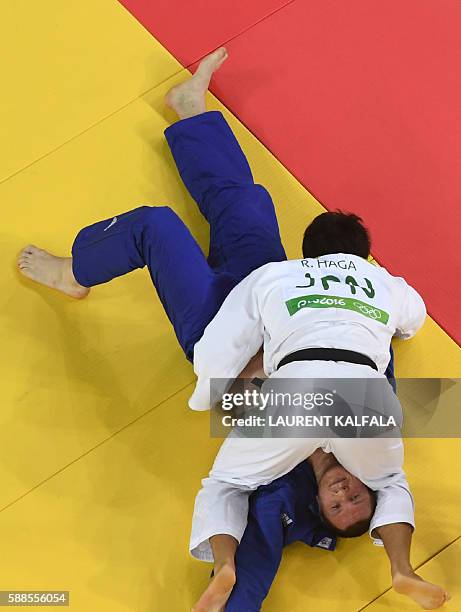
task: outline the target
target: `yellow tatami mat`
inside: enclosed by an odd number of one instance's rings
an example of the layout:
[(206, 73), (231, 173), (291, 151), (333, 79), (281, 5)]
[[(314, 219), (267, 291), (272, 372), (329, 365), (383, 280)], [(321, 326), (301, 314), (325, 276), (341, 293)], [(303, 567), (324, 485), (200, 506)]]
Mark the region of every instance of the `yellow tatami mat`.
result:
[[(32, 588), (70, 589), (73, 609), (83, 612), (89, 609), (115, 611), (188, 610), (208, 580), (210, 567), (187, 557), (187, 542), (194, 496), (219, 444), (216, 439), (204, 442), (208, 425), (207, 413), (193, 414), (185, 409), (192, 385), (153, 411), (1, 513), (0, 530), (3, 546), (1, 583), (11, 589)], [(366, 536), (357, 541), (343, 541), (334, 555), (299, 544), (288, 549), (279, 574), (264, 609), (273, 612), (316, 610), (353, 612), (378, 596), (389, 587), (387, 562), (383, 551), (373, 546)], [(439, 550), (443, 542), (452, 541), (457, 525), (457, 503), (449, 503), (451, 478), (445, 462), (455, 460), (459, 444), (431, 443), (431, 473), (437, 474), (437, 485), (428, 488), (427, 470), (408, 470), (418, 505), (418, 528), (413, 558), (418, 565)], [(420, 462), (429, 448), (422, 444), (410, 451)], [(438, 497), (437, 513), (431, 501), (434, 492)]]
[(0, 12), (0, 38), (2, 42), (3, 57), (1, 65), (2, 95), (0, 106), (0, 121), (3, 145), (0, 151), (0, 182), (131, 101), (144, 92), (181, 70), (179, 63), (117, 2), (113, 0), (43, 0), (15, 0), (11, 2), (2, 2)]

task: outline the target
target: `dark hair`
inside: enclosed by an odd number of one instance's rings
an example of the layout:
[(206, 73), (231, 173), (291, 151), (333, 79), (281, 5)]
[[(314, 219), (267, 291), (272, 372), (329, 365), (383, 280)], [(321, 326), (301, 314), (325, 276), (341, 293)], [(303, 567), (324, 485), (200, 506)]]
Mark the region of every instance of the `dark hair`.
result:
[(335, 212), (326, 212), (316, 217), (306, 229), (304, 235), (302, 248), (304, 258), (314, 258), (325, 255), (337, 253), (353, 254), (367, 259), (370, 253), (371, 242), (368, 230), (363, 224), (362, 219), (353, 213)]
[(376, 508), (377, 500), (376, 493), (367, 487), (371, 502), (371, 512), (369, 518), (361, 520), (344, 529), (340, 529), (334, 526), (327, 518), (322, 515), (321, 520), (330, 532), (334, 535), (344, 538), (351, 538), (358, 537), (368, 532), (372, 518)]

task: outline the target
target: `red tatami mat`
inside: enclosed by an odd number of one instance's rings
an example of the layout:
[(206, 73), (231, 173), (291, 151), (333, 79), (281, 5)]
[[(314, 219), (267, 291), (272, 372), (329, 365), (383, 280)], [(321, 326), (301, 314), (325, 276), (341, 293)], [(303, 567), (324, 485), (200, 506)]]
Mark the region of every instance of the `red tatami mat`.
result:
[[(431, 315), (456, 341), (461, 342), (460, 285), (456, 278), (461, 271), (460, 242), (461, 200), (461, 43), (461, 3), (457, 0), (386, 0), (294, 0), (227, 43), (231, 57), (215, 78), (213, 91), (327, 208), (351, 210), (360, 213), (373, 232), (373, 255), (391, 271), (405, 276), (423, 294)], [(213, 2), (190, 2), (186, 9), (179, 0), (160, 3), (154, 18), (145, 11), (149, 3), (130, 0), (125, 3), (164, 45), (186, 65), (227, 40), (231, 32), (276, 8), (276, 2), (229, 1), (218, 6)]]
[(187, 66), (200, 59), (210, 51), (222, 45), (294, 0), (187, 0), (119, 0), (156, 38), (162, 44), (185, 66)]

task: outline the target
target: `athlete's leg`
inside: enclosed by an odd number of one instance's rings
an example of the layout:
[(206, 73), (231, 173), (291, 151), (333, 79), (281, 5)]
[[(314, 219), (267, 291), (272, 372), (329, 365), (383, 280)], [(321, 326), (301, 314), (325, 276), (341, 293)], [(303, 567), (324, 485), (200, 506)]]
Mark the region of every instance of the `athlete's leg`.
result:
[(178, 339), (188, 359), (192, 359), (194, 345), (203, 334), (203, 330), (216, 313), (232, 286), (232, 279), (224, 274), (215, 274), (210, 268), (202, 251), (181, 219), (169, 207), (149, 207), (145, 206), (120, 216), (115, 224), (110, 227), (104, 221), (83, 230), (77, 237), (73, 249), (73, 267), (75, 276), (80, 283), (87, 286), (103, 283), (146, 265), (165, 311), (173, 326)]
[(237, 283), (255, 269), (269, 262), (285, 260), (286, 256), (281, 243), (278, 225), (272, 201), (267, 191), (260, 185), (255, 184), (246, 158), (224, 117), (218, 112), (205, 112), (205, 96), (212, 73), (225, 59), (225, 50), (219, 50), (203, 61), (195, 75), (187, 81), (169, 92), (165, 101), (184, 119), (166, 129), (165, 134), (180, 174), (184, 183), (210, 225), (210, 243), (209, 264), (217, 271), (224, 271), (233, 275)]
[(75, 278), (72, 267), (72, 257), (58, 257), (48, 252), (33, 245), (28, 245), (21, 250), (18, 259), (18, 267), (21, 273), (26, 277), (34, 281), (78, 299), (85, 298), (89, 292), (89, 288), (81, 285)]
[(213, 552), (214, 560), (214, 569), (212, 581), (193, 608), (192, 612), (221, 612), (230, 596), (236, 581), (235, 556), (237, 550), (238, 544), (237, 540), (231, 536), (226, 534), (218, 534), (210, 538), (210, 544)]
[(425, 581), (414, 572), (410, 560), (410, 552), (413, 527), (404, 523), (397, 523), (382, 526), (377, 529), (379, 538), (383, 541), (391, 566), (393, 586), (398, 593), (408, 596), (425, 609), (437, 609), (450, 599), (450, 595), (441, 587)]
[[(179, 217), (169, 207), (149, 207), (145, 206), (83, 228), (76, 237), (72, 250), (72, 258), (58, 258), (38, 249), (25, 253), (31, 247), (26, 247), (20, 257), (20, 263), (26, 256), (28, 264), (36, 271), (34, 280), (63, 291), (73, 283), (88, 293), (88, 288), (104, 283), (147, 265), (153, 282), (167, 315), (172, 323), (178, 339), (187, 357), (192, 359), (194, 345), (201, 336), (205, 327), (214, 316), (233, 285), (233, 280), (229, 275), (213, 273), (197, 243)], [(31, 268), (21, 268), (23, 273)]]
[[(254, 184), (248, 164), (230, 129), (219, 113), (201, 114), (205, 109), (205, 95), (212, 73), (226, 58), (225, 50), (218, 50), (203, 61), (193, 78), (169, 93), (169, 103), (176, 108), (180, 117), (194, 117), (198, 125), (187, 130), (187, 120), (171, 127), (171, 145), (183, 177), (211, 225), (211, 243), (209, 263), (214, 269), (214, 273), (187, 229), (170, 209), (143, 207), (93, 225), (81, 231), (74, 244), (73, 258), (59, 258), (33, 246), (26, 247), (21, 253), (18, 263), (23, 274), (36, 281), (76, 297), (86, 297), (90, 287), (147, 265), (166, 311), (175, 328), (179, 340), (190, 360), (194, 345), (232, 287), (250, 272), (264, 263), (285, 258), (271, 199), (263, 188)], [(203, 155), (203, 148), (210, 146), (210, 155)], [(209, 162), (209, 181), (206, 166)], [(221, 161), (215, 162), (220, 153)], [(234, 198), (239, 201), (233, 207)]]
[(252, 491), (250, 487), (229, 484), (210, 477), (202, 481), (202, 488), (196, 498), (194, 512), (190, 545), (191, 554), (198, 559), (214, 563), (214, 576), (210, 584), (193, 608), (194, 612), (220, 612), (230, 595), (235, 582), (235, 555), (247, 522), (249, 497)]

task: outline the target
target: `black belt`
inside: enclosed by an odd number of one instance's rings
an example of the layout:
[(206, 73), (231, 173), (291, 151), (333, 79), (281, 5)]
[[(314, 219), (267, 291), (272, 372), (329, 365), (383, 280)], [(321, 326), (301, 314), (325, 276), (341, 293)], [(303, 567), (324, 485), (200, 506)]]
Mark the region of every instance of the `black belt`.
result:
[(293, 352), (282, 359), (277, 366), (277, 370), (281, 367), (289, 363), (297, 361), (311, 361), (315, 360), (326, 361), (341, 361), (361, 365), (369, 366), (378, 372), (378, 366), (367, 356), (357, 352), (348, 350), (328, 348), (310, 348)]

